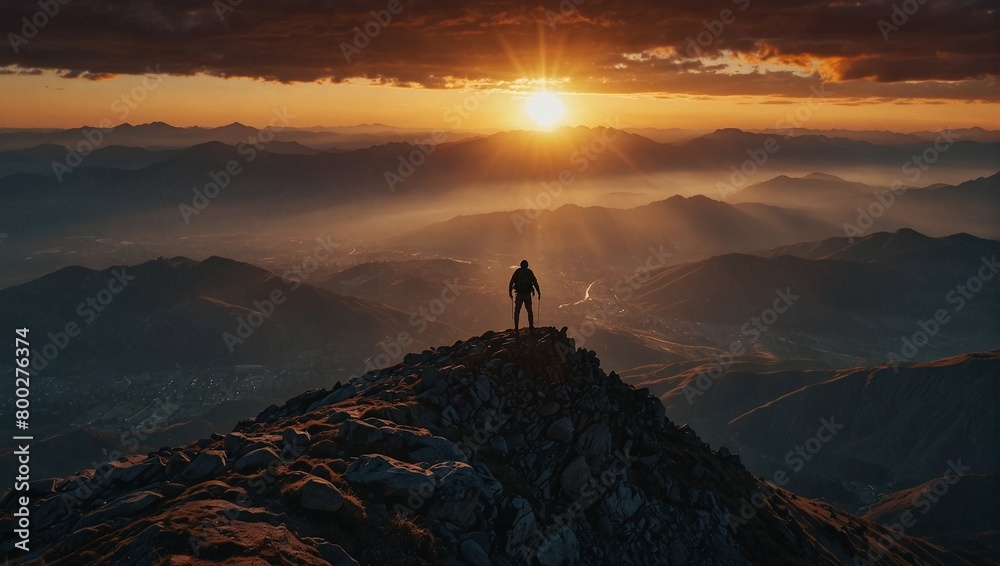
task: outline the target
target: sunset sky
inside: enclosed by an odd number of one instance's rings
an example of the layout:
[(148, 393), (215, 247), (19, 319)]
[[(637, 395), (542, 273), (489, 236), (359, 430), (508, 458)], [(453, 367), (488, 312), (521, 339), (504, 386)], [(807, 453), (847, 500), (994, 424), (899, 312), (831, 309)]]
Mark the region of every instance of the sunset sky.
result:
[(404, 127), (491, 129), (529, 128), (537, 125), (523, 109), (527, 100), (541, 89), (556, 93), (566, 108), (559, 123), (669, 128), (771, 128), (809, 102), (812, 107), (801, 127), (912, 130), (978, 126), (1000, 129), (1000, 21), (995, 0), (879, 2), (733, 0), (696, 2), (570, 0), (542, 2), (429, 0), (276, 2), (245, 0), (121, 1), (71, 0), (49, 16), (36, 0), (15, 0), (0, 4), (0, 16), (8, 42), (0, 52), (0, 127), (74, 127), (102, 121), (214, 126), (235, 122), (264, 127), (276, 108), (287, 107), (297, 127), (379, 122)]

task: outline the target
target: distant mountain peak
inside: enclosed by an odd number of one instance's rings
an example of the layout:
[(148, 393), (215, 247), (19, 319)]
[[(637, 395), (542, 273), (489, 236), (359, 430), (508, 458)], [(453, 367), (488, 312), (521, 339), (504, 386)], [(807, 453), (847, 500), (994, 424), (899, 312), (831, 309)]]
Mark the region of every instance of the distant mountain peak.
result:
[(847, 182), (845, 179), (832, 175), (820, 172), (814, 172), (802, 177), (805, 179), (821, 180), (826, 181)]
[(231, 123), (223, 126), (216, 128), (220, 130), (235, 129), (257, 129), (237, 121)]

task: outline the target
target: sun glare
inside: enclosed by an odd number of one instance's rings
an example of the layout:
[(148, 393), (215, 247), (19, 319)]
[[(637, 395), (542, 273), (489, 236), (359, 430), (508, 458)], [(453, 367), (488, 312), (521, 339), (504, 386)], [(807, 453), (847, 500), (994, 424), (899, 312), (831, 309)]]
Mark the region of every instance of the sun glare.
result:
[(560, 98), (554, 94), (549, 92), (539, 92), (530, 97), (525, 105), (525, 109), (529, 116), (539, 125), (546, 128), (554, 126), (563, 116), (565, 109), (564, 105)]

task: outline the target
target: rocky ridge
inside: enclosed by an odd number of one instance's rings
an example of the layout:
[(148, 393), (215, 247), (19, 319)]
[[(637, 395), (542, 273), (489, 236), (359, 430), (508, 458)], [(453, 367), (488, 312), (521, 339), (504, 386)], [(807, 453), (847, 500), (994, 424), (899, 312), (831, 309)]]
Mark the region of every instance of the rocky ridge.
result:
[[(178, 564), (245, 559), (275, 564), (626, 564), (960, 564), (975, 560), (905, 536), (822, 503), (806, 500), (752, 476), (724, 447), (715, 452), (688, 427), (672, 424), (658, 399), (603, 371), (595, 352), (577, 348), (564, 329), (545, 328), (534, 335), (492, 332), (454, 345), (407, 355), (401, 364), (366, 374), (331, 390), (312, 390), (239, 423), (231, 433), (144, 455), (136, 455), (66, 478), (31, 482), (33, 530), (31, 554), (20, 555), (11, 539), (0, 543), (0, 552), (18, 562), (54, 564)], [(0, 502), (2, 532), (12, 533), (16, 504), (9, 491)]]

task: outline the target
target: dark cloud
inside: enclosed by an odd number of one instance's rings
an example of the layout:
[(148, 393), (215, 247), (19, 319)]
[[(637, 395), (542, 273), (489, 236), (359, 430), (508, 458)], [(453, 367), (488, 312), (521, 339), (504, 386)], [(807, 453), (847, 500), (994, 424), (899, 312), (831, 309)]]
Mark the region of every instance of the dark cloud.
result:
[[(365, 78), (384, 83), (441, 88), (472, 82), (486, 86), (509, 86), (524, 78), (568, 79), (566, 90), (598, 92), (654, 92), (699, 94), (760, 94), (802, 96), (821, 80), (834, 83), (835, 93), (853, 96), (915, 96), (996, 100), (1000, 58), (1000, 21), (995, 0), (930, 1), (869, 1), (713, 0), (690, 2), (584, 0), (577, 8), (573, 0), (547, 0), (542, 2), (431, 0), (357, 1), (253, 0), (211, 0), (73, 0), (62, 6), (58, 0), (43, 0), (60, 7), (55, 16), (41, 15), (39, 0), (9, 0), (0, 5), (0, 18), (10, 33), (24, 36), (26, 44), (8, 33), (12, 45), (0, 50), (0, 67), (58, 69), (68, 77), (99, 79), (115, 74), (141, 74), (158, 65), (161, 72), (178, 75), (206, 74), (224, 77), (248, 77), (287, 82)], [(372, 13), (397, 4), (401, 9), (385, 27), (375, 21)], [(35, 35), (22, 32), (23, 19), (45, 21)]]

